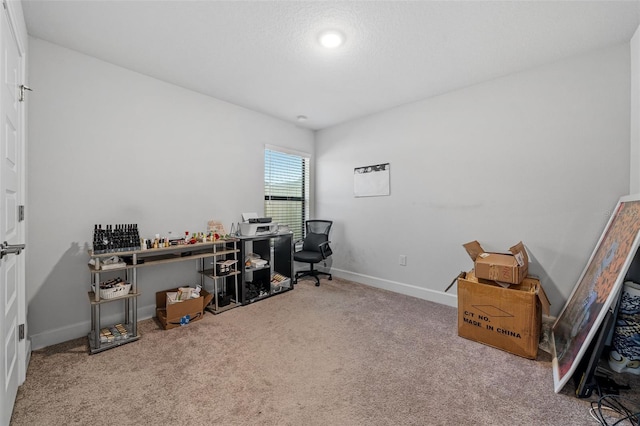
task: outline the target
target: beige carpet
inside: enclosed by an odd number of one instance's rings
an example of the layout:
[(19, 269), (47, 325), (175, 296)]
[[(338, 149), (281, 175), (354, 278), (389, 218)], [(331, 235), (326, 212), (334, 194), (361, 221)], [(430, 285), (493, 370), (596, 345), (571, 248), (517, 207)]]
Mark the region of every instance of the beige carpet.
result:
[[(207, 313), (204, 318), (185, 327), (162, 331), (153, 319), (140, 322), (141, 340), (95, 355), (87, 355), (86, 337), (33, 352), (25, 383), (20, 387), (11, 424), (15, 425), (145, 425), (149, 424), (194, 425), (512, 425), (595, 425), (588, 412), (590, 402), (572, 397), (572, 383), (560, 394), (554, 394), (550, 356), (542, 351), (534, 362), (456, 336), (456, 309), (334, 278), (315, 288), (312, 281), (301, 280), (295, 290), (217, 315)], [(640, 388), (624, 395), (640, 402)]]

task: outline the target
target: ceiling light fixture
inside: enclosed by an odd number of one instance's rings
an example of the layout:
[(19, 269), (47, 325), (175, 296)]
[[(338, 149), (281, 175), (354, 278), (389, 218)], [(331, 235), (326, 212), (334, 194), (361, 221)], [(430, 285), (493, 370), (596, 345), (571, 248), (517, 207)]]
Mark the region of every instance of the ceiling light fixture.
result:
[(303, 115), (298, 115), (297, 117), (297, 121), (299, 122), (303, 122), (307, 120), (307, 116)]
[(319, 40), (322, 45), (326, 48), (332, 49), (338, 47), (343, 44), (344, 40), (344, 36), (341, 32), (334, 30), (326, 31), (320, 34)]

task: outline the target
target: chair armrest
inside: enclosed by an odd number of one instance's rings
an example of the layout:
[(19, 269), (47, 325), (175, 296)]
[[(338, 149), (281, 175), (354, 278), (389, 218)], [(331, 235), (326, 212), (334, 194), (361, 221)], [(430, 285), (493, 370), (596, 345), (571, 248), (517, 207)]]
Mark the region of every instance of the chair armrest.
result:
[(322, 255), (323, 259), (325, 259), (332, 254), (329, 244), (332, 241), (325, 241), (319, 245), (319, 248)]

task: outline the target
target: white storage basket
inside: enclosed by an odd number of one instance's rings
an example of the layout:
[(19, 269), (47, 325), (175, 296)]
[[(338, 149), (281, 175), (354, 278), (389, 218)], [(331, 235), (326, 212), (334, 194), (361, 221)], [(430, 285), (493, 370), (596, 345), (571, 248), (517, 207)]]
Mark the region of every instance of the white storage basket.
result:
[[(118, 285), (114, 287), (106, 289), (100, 289), (100, 299), (112, 299), (124, 296), (128, 294), (131, 288), (131, 283), (126, 284)], [(92, 286), (94, 290), (95, 292), (95, 286)]]

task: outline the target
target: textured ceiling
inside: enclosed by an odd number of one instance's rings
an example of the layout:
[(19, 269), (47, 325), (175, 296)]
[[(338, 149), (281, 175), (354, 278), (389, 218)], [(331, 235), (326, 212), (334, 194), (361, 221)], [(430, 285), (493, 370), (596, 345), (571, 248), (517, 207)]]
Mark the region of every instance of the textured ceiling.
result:
[[(67, 47), (158, 79), (313, 129), (320, 129), (383, 110), (592, 50), (628, 42), (639, 24), (639, 5), (637, 1), (368, 1), (355, 2), (295, 1), (206, 1), (22, 0), (29, 35)], [(318, 34), (325, 29), (337, 29), (346, 34), (346, 43), (340, 48), (328, 51), (317, 43)], [(300, 114), (309, 117), (303, 124), (295, 120)]]

